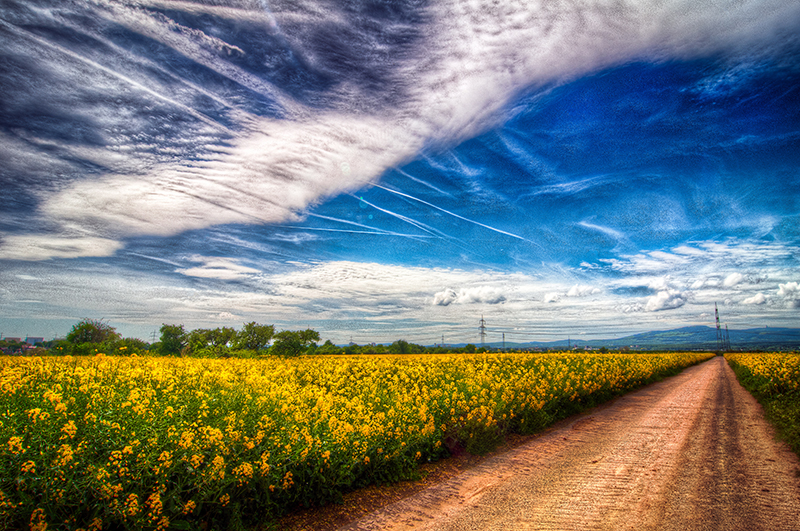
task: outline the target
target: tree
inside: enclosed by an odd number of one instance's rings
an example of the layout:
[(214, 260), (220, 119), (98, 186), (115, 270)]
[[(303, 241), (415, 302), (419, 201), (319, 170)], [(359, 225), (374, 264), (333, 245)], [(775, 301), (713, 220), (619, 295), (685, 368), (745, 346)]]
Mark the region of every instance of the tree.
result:
[(322, 346), (317, 349), (317, 354), (329, 355), (340, 354), (344, 349), (337, 347), (329, 338)]
[(186, 345), (187, 335), (183, 325), (171, 325), (163, 324), (160, 330), (161, 334), (160, 349), (161, 354), (165, 355), (174, 356), (180, 355), (181, 352)]
[(100, 344), (109, 341), (119, 340), (122, 337), (117, 333), (115, 328), (100, 320), (86, 318), (73, 325), (72, 330), (66, 335), (66, 340), (73, 345), (80, 345), (86, 343), (91, 343)]
[(235, 329), (228, 327), (219, 327), (215, 329), (197, 329), (193, 330), (187, 334), (186, 341), (188, 348), (192, 355), (218, 357), (228, 355), (228, 345), (236, 338), (237, 334)]
[(226, 347), (233, 341), (237, 334), (236, 330), (229, 327), (218, 327), (218, 328), (211, 330), (208, 336), (211, 346), (217, 348), (217, 349)]
[(186, 344), (191, 354), (197, 354), (202, 350), (207, 348), (210, 344), (212, 331), (209, 329), (194, 329), (186, 334)]
[(408, 342), (402, 339), (396, 341), (390, 345), (389, 349), (391, 353), (398, 354), (406, 354), (410, 353), (410, 346)]
[(275, 334), (274, 325), (261, 325), (255, 322), (244, 323), (242, 330), (238, 332), (233, 342), (233, 348), (238, 349), (244, 349), (257, 351), (267, 348), (270, 342)]
[(281, 356), (298, 356), (311, 347), (314, 341), (318, 341), (320, 338), (319, 333), (311, 329), (307, 329), (300, 331), (291, 331), (287, 330), (279, 332), (274, 336), (275, 340), (270, 353)]
[(108, 354), (125, 356), (134, 354), (138, 355), (149, 350), (150, 346), (147, 342), (136, 338), (125, 338), (114, 341), (104, 343), (102, 348), (104, 353)]

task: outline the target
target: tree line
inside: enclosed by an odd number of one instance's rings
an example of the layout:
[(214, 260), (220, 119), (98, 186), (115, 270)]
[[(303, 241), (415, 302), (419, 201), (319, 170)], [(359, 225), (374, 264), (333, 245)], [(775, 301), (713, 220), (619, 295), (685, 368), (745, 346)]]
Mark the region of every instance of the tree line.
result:
[(124, 338), (106, 321), (86, 318), (75, 324), (64, 339), (45, 343), (51, 354), (76, 355), (92, 355), (100, 353), (108, 355), (147, 355), (210, 357), (252, 357), (271, 354), (285, 356), (295, 356), (303, 354), (315, 347), (320, 338), (319, 333), (311, 329), (294, 331), (286, 330), (276, 332), (273, 325), (265, 325), (254, 322), (245, 323), (240, 330), (229, 327), (187, 330), (182, 324), (163, 324), (160, 329), (160, 340), (151, 344), (136, 338)]
[(253, 322), (244, 323), (240, 331), (230, 327), (202, 328), (187, 331), (183, 324), (163, 324), (160, 329), (160, 340), (152, 344), (136, 338), (124, 338), (106, 321), (85, 318), (75, 324), (65, 339), (46, 342), (43, 346), (48, 349), (50, 354), (71, 355), (94, 355), (100, 353), (108, 355), (152, 355), (220, 358), (225, 357), (255, 357), (269, 355), (288, 357), (301, 355), (370, 354), (416, 354), (462, 352), (473, 353), (488, 350), (471, 344), (465, 347), (449, 348), (441, 346), (427, 347), (402, 340), (398, 340), (389, 345), (378, 344), (337, 346), (328, 340), (319, 346), (320, 334), (313, 329), (276, 331), (274, 325), (266, 325)]

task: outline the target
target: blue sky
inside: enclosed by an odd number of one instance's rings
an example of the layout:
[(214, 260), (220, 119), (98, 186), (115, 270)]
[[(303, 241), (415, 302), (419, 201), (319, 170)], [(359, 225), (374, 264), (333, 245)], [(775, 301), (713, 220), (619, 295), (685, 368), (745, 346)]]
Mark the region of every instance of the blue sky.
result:
[(0, 10), (0, 333), (9, 336), (62, 336), (81, 317), (103, 318), (125, 335), (147, 339), (164, 323), (183, 323), (186, 327), (235, 326), (252, 320), (285, 329), (312, 327), (334, 342), (477, 342), (481, 315), (490, 327), (489, 340), (552, 340), (573, 337), (601, 338), (712, 322), (715, 302), (729, 327), (798, 326), (800, 296), (800, 6), (791, 1), (697, 2), (425, 2), (179, 2), (151, 0), (143, 2), (5, 2)]

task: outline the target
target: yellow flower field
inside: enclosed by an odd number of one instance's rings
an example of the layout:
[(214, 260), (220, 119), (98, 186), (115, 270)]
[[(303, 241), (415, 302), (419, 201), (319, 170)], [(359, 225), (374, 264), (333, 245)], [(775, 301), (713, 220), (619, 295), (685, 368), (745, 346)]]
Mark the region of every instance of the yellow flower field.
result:
[(0, 358), (0, 529), (148, 529), (239, 528), (267, 522), (297, 506), (334, 502), (348, 489), (411, 477), (419, 463), (456, 451), (485, 452), (501, 441), (506, 432), (533, 432), (558, 419), (710, 357), (703, 353), (663, 354), (526, 354), (385, 356), (242, 359), (71, 357)]
[(798, 456), (800, 456), (800, 353), (729, 353), (725, 356), (741, 384), (757, 398), (764, 408), (766, 416), (776, 427), (780, 436), (786, 441)]
[(725, 355), (728, 362), (736, 371), (740, 379), (746, 379), (753, 383), (753, 390), (759, 394), (768, 396), (773, 395), (800, 392), (800, 355), (796, 354), (774, 353), (729, 353)]

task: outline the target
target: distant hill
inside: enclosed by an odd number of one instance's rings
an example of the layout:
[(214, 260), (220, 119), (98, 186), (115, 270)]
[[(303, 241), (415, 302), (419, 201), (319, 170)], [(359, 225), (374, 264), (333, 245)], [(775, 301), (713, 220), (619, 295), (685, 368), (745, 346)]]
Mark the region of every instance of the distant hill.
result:
[[(506, 342), (507, 348), (566, 348), (570, 346), (602, 348), (627, 348), (651, 350), (702, 349), (713, 350), (717, 348), (716, 328), (704, 326), (692, 326), (663, 331), (651, 331), (613, 339), (597, 339), (585, 340), (577, 339), (546, 342), (512, 343)], [(766, 327), (746, 330), (729, 330), (731, 350), (777, 350), (800, 349), (800, 329), (788, 328), (770, 328)], [(486, 345), (495, 348), (502, 348), (502, 343), (494, 342)]]

